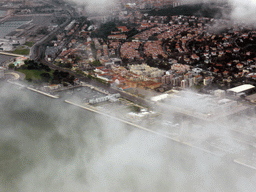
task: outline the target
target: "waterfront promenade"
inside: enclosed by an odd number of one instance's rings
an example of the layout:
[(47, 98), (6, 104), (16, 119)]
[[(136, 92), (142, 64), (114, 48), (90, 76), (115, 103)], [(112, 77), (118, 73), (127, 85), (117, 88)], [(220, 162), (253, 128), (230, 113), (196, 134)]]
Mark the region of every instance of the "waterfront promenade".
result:
[(89, 106), (82, 105), (66, 100), (64, 101), (67, 103), (73, 105), (86, 110), (102, 115), (103, 115), (112, 119), (114, 119), (118, 121), (122, 122), (128, 125), (130, 125), (141, 130), (149, 132), (157, 135), (168, 139), (190, 147), (198, 149), (207, 153), (209, 153), (213, 155), (220, 156), (224, 156), (224, 153), (216, 153), (200, 147), (198, 147), (189, 143), (182, 141), (176, 138), (173, 138), (165, 134), (163, 134), (159, 132), (141, 126), (128, 121), (123, 119), (121, 119), (117, 117), (109, 115), (98, 110)]
[(0, 50), (0, 54), (5, 55), (16, 57), (23, 57), (26, 55), (14, 54), (15, 53), (2, 52)]

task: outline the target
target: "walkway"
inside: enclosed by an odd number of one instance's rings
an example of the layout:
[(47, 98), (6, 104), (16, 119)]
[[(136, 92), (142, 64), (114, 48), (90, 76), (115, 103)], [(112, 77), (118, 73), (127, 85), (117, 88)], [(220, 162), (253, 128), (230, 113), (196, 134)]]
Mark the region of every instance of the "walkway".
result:
[(11, 56), (18, 57), (26, 57), (28, 56), (17, 54), (5, 52), (0, 52), (0, 54)]
[(9, 72), (4, 74), (7, 75), (9, 74), (14, 76), (14, 79), (12, 80), (18, 80), (20, 77), (21, 76), (17, 73), (13, 72)]
[(19, 80), (17, 79), (21, 80), (24, 80), (26, 76), (25, 75), (25, 74), (20, 72), (14, 71), (7, 71), (6, 70), (5, 75), (13, 75), (14, 77), (13, 81), (14, 80)]

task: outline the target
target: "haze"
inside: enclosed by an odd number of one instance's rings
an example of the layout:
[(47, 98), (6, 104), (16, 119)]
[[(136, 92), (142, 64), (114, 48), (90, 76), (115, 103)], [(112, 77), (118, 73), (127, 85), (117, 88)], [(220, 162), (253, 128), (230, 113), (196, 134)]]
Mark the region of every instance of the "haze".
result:
[[(185, 3), (190, 3), (211, 2), (228, 2), (232, 9), (231, 13), (229, 13), (232, 20), (239, 23), (254, 24), (256, 21), (256, 11), (255, 13), (256, 7), (256, 1), (254, 0), (203, 0), (192, 0), (190, 1), (184, 0)], [(71, 1), (75, 2), (80, 5), (85, 5), (85, 6), (87, 13), (98, 13), (102, 14), (102, 13), (110, 11), (118, 2), (118, 0), (98, 0), (94, 1), (84, 0), (73, 0)]]
[[(61, 192), (102, 191), (201, 191), (255, 191), (255, 171), (230, 163), (224, 159), (171, 141), (161, 137), (123, 124), (117, 121), (82, 110), (38, 94), (26, 91), (20, 91), (9, 85), (2, 85), (0, 91), (1, 98), (0, 102), (1, 110), (0, 158), (1, 162), (0, 173), (1, 179), (0, 189), (7, 192), (18, 191), (22, 192), (47, 191)], [(211, 124), (200, 123), (205, 129), (205, 133), (221, 131), (226, 134), (226, 126), (232, 126), (232, 122), (227, 123), (223, 122)], [(161, 125), (152, 129), (161, 131)], [(190, 124), (189, 128), (199, 125)]]

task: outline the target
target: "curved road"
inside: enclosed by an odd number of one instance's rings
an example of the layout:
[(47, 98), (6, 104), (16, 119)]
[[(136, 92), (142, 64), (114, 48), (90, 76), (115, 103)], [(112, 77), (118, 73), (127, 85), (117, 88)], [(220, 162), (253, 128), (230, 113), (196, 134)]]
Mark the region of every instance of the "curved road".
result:
[(7, 75), (10, 75), (15, 78), (11, 78), (14, 80), (24, 80), (26, 76), (24, 76), (26, 75), (20, 72), (14, 71), (7, 71), (6, 70), (5, 75), (9, 76)]

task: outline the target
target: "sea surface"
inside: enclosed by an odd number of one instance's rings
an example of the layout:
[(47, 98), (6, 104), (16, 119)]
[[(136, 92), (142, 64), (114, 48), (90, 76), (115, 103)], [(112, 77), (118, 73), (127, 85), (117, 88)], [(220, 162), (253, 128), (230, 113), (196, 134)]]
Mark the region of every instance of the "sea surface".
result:
[(178, 191), (203, 191), (256, 191), (256, 171), (235, 164), (227, 158), (221, 158), (183, 145), (137, 129), (106, 117), (64, 103), (63, 99), (53, 99), (25, 89), (21, 90), (15, 86), (1, 82), (0, 88), (0, 191), (7, 192), (32, 192), (36, 191), (43, 192), (52, 191), (56, 192), (111, 191)]

